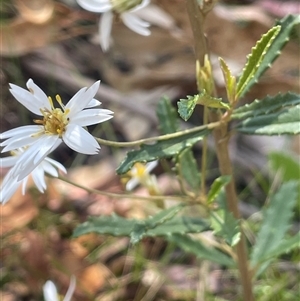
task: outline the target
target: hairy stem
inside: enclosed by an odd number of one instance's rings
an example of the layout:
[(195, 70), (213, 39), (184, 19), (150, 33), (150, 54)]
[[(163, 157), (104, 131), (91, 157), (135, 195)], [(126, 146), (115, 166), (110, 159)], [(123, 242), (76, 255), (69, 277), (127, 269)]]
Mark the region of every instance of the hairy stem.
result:
[[(238, 201), (233, 174), (232, 167), (229, 155), (228, 146), (229, 137), (228, 136), (228, 129), (226, 124), (221, 128), (215, 129), (213, 132), (216, 148), (220, 171), (222, 175), (230, 175), (231, 179), (230, 183), (225, 187), (226, 196), (228, 209), (233, 215), (236, 219), (240, 219), (240, 213), (238, 207)], [(235, 247), (237, 258), (237, 262), (241, 278), (241, 282), (243, 287), (244, 301), (254, 301), (252, 286), (251, 272), (250, 272), (248, 264), (248, 258), (245, 237), (243, 232), (241, 228), (241, 237), (239, 242)], [(210, 114), (211, 120), (219, 120), (219, 116), (214, 110)]]
[[(228, 130), (228, 123), (224, 122), (222, 126), (214, 129), (213, 132), (220, 171), (222, 175), (231, 175), (231, 181), (225, 188), (227, 202), (228, 208), (235, 218), (239, 219), (240, 215), (238, 207), (238, 202), (233, 175), (231, 162), (229, 157), (228, 144), (229, 139)], [(208, 52), (203, 27), (205, 16), (212, 7), (214, 1), (205, 0), (201, 1), (203, 6), (201, 10), (196, 0), (187, 0), (187, 12), (188, 12), (192, 28), (195, 42), (195, 52), (196, 60), (200, 61), (200, 65), (204, 65), (204, 57)], [(248, 264), (248, 258), (244, 234), (241, 229), (241, 238), (239, 242), (235, 247), (238, 267), (241, 277), (241, 281), (243, 289), (243, 301), (254, 301), (251, 275)], [(214, 110), (210, 110), (210, 119), (213, 123), (220, 122), (222, 116)]]

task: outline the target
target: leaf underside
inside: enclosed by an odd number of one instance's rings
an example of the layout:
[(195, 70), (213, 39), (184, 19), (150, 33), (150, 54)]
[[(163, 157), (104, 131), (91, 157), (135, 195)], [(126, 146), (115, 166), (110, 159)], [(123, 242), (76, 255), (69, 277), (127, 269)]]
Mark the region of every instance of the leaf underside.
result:
[(238, 108), (233, 111), (232, 116), (231, 114), (232, 119), (242, 119), (256, 116), (265, 115), (290, 106), (295, 106), (300, 104), (300, 95), (289, 92), (285, 94), (278, 94), (274, 96), (268, 96), (261, 100), (256, 100), (249, 104), (247, 104)]
[(262, 115), (248, 118), (236, 126), (236, 130), (242, 133), (256, 135), (278, 135), (285, 134), (292, 135), (300, 133), (300, 105), (293, 107), (287, 108), (278, 112), (266, 115)]

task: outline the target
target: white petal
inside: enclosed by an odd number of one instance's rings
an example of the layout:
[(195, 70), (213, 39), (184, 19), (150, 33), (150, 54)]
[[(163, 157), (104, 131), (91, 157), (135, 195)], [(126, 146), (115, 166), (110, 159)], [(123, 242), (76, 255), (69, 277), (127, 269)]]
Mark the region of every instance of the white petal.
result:
[(42, 114), (40, 110), (41, 106), (41, 102), (37, 101), (37, 100), (33, 95), (33, 94), (26, 90), (16, 85), (12, 84), (10, 84), (11, 89), (9, 89), (11, 93), (15, 98), (18, 101), (29, 110), (35, 114), (41, 116)]
[(15, 165), (18, 158), (18, 156), (8, 156), (10, 157), (1, 158), (0, 161), (0, 166), (1, 168), (6, 167), (10, 167)]
[(104, 52), (108, 51), (110, 44), (110, 38), (113, 20), (113, 15), (112, 11), (108, 11), (103, 14), (100, 19), (99, 25), (100, 43), (101, 47)]
[(34, 182), (38, 189), (43, 194), (47, 187), (44, 176), (44, 170), (42, 166), (43, 165), (39, 165), (32, 171), (31, 175)]
[(3, 204), (10, 200), (10, 199), (16, 191), (20, 185), (21, 183), (22, 182), (18, 182), (17, 179), (11, 177), (11, 172), (10, 172), (4, 177), (0, 190), (0, 202)]
[(125, 12), (120, 15), (120, 16), (125, 25), (133, 31), (141, 35), (145, 36), (149, 36), (151, 33), (149, 29), (147, 27), (151, 26), (150, 25), (149, 23), (142, 20), (138, 17), (132, 13)]
[(45, 301), (59, 301), (57, 291), (55, 286), (53, 282), (51, 281), (47, 281), (43, 287), (43, 292)]
[(142, 3), (136, 6), (132, 9), (128, 12), (134, 12), (143, 8), (147, 6), (151, 1), (152, 0), (143, 0)]
[(148, 172), (148, 173), (154, 169), (158, 164), (158, 160), (154, 160), (156, 161), (152, 161), (146, 164), (146, 172)]
[(81, 88), (69, 101), (65, 107), (65, 109), (69, 109), (71, 111), (76, 107), (77, 103), (79, 103), (82, 98), (84, 94), (87, 89), (87, 87), (83, 87), (85, 88)]
[(24, 136), (22, 137), (18, 136), (15, 138), (10, 138), (5, 141), (1, 143), (1, 146), (7, 145), (3, 148), (2, 152), (6, 152), (9, 151), (14, 150), (21, 147), (25, 147), (32, 144), (33, 143), (38, 140), (38, 137), (36, 136)]
[(48, 174), (54, 177), (58, 177), (58, 173), (57, 169), (48, 162), (45, 160), (48, 158), (44, 158), (46, 159), (40, 164), (40, 166), (43, 170), (43, 172)]
[(29, 177), (28, 176), (26, 177), (21, 181), (22, 185), (22, 195), (25, 195), (26, 191), (26, 187), (28, 180)]
[(0, 134), (0, 139), (5, 139), (19, 135), (27, 135), (34, 134), (41, 131), (43, 128), (43, 126), (33, 125), (26, 125), (28, 126), (23, 126), (13, 129), (7, 131)]
[(125, 190), (126, 189), (127, 191), (131, 191), (139, 184), (139, 180), (136, 178), (131, 178), (126, 184)]
[(76, 283), (76, 279), (73, 275), (71, 278), (70, 285), (64, 299), (62, 300), (65, 301), (70, 301), (73, 294), (75, 290)]
[(61, 143), (61, 139), (57, 136), (50, 135), (52, 136), (42, 136), (21, 155), (18, 160), (15, 166), (13, 167), (14, 171), (13, 176), (16, 176), (19, 181), (28, 175), (43, 161), (43, 159)]
[[(60, 163), (50, 158), (46, 157), (45, 160), (46, 161), (54, 166), (58, 169), (64, 172), (65, 173), (67, 173), (67, 171), (65, 167)], [(46, 168), (45, 171), (52, 175)]]
[(51, 106), (47, 96), (42, 90), (42, 89), (35, 84), (32, 79), (29, 79), (26, 84), (28, 88), (32, 94), (35, 98), (37, 102), (39, 102), (41, 108), (46, 108), (49, 110), (51, 110)]
[(90, 11), (95, 12), (101, 12), (99, 13), (105, 12), (112, 9), (112, 4), (111, 6), (110, 0), (77, 0), (78, 4), (83, 8)]
[(90, 87), (83, 92), (84, 93), (80, 95), (80, 98), (78, 94), (76, 98), (75, 95), (68, 103), (66, 106), (66, 109), (70, 109), (69, 117), (71, 121), (73, 117), (79, 112), (87, 106), (94, 97), (98, 90), (99, 89), (100, 81), (97, 81)]
[(74, 124), (69, 124), (66, 131), (63, 136), (63, 141), (72, 149), (80, 153), (89, 154), (89, 155), (96, 154), (99, 152), (100, 147), (99, 145), (93, 136), (85, 130), (79, 126)]
[(93, 98), (88, 104), (86, 107), (86, 108), (90, 108), (98, 106), (102, 105), (101, 104), (101, 102)]
[(87, 126), (103, 122), (112, 118), (114, 116), (112, 116), (108, 114), (113, 114), (113, 112), (109, 110), (103, 109), (88, 109), (78, 113), (72, 120), (72, 123), (82, 126)]
[(146, 8), (138, 10), (139, 11), (134, 12), (134, 14), (153, 25), (155, 25), (165, 29), (170, 30), (176, 29), (176, 27), (175, 20), (167, 13), (159, 7), (155, 5), (150, 5), (146, 7)]

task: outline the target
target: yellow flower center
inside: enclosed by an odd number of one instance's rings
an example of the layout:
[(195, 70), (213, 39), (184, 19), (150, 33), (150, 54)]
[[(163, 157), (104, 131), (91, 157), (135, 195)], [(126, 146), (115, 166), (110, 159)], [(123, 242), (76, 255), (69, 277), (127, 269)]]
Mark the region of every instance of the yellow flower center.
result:
[(59, 135), (60, 139), (65, 131), (66, 126), (69, 122), (69, 118), (67, 116), (69, 112), (69, 109), (65, 110), (65, 108), (63, 104), (59, 95), (56, 95), (56, 100), (60, 106), (62, 108), (55, 108), (51, 97), (48, 97), (49, 102), (51, 106), (51, 110), (49, 110), (45, 108), (41, 109), (41, 112), (43, 116), (43, 120), (34, 120), (35, 124), (40, 124), (44, 126), (44, 132), (47, 134)]
[(149, 176), (148, 172), (146, 170), (146, 165), (144, 165), (140, 163), (136, 163), (135, 162), (134, 167), (131, 171), (131, 176), (134, 177), (138, 178), (140, 181), (144, 179), (144, 178)]
[(122, 13), (131, 9), (142, 3), (143, 0), (111, 0), (112, 6), (113, 6), (113, 10), (117, 12), (118, 13)]

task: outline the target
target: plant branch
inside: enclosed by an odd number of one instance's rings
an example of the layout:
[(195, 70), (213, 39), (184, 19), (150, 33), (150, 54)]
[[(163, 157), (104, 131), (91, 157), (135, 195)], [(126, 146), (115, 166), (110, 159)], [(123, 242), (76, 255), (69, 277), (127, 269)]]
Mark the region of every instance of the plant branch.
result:
[(63, 176), (59, 175), (57, 178), (65, 182), (82, 189), (85, 190), (90, 193), (102, 195), (113, 198), (120, 199), (131, 199), (146, 200), (153, 201), (169, 199), (180, 201), (188, 201), (188, 197), (184, 196), (175, 196), (169, 195), (171, 196), (165, 195), (147, 196), (143, 196), (131, 194), (121, 194), (102, 191), (95, 189), (88, 188), (82, 185), (76, 183)]
[(167, 140), (174, 138), (180, 137), (191, 133), (199, 132), (206, 129), (213, 129), (220, 126), (223, 122), (219, 121), (215, 123), (210, 123), (206, 125), (203, 125), (189, 129), (173, 133), (154, 137), (147, 138), (129, 142), (119, 142), (107, 140), (95, 137), (98, 143), (109, 146), (116, 147), (131, 147), (141, 145), (141, 144), (153, 142)]
[[(230, 183), (225, 188), (228, 210), (233, 213), (233, 216), (237, 219), (241, 218), (238, 207), (238, 202), (233, 175), (231, 163), (228, 150), (228, 143), (229, 139), (228, 130), (228, 119), (219, 127), (214, 129), (213, 131), (220, 171), (222, 175), (230, 175), (231, 179)], [(203, 27), (205, 16), (212, 7), (215, 1), (211, 0), (204, 0), (200, 1), (202, 7), (200, 8), (197, 0), (187, 0), (187, 9), (193, 31), (195, 43), (195, 51), (196, 61), (200, 61), (200, 66), (204, 66), (204, 59), (206, 54), (208, 54), (208, 50), (204, 33)], [(236, 251), (238, 268), (241, 276), (241, 280), (243, 288), (244, 301), (254, 301), (252, 286), (251, 275), (248, 264), (248, 257), (246, 248), (245, 237), (241, 230), (241, 238), (239, 242), (235, 247)], [(222, 120), (222, 116), (214, 110), (210, 110), (210, 118), (213, 123), (219, 122)]]

